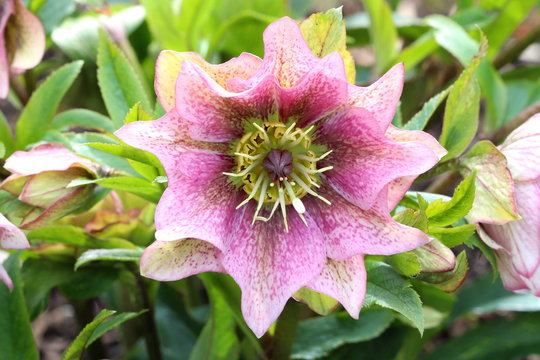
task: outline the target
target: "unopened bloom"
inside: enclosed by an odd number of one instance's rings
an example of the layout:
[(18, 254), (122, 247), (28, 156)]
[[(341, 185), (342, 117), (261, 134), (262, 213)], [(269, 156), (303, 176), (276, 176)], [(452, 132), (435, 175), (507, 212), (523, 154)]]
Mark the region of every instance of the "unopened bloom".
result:
[(540, 296), (540, 114), (537, 114), (511, 133), (499, 148), (506, 158), (508, 167), (514, 181), (514, 189), (520, 220), (515, 220), (502, 225), (490, 224), (482, 224), (480, 235), (484, 242), (495, 250), (501, 277), (506, 288), (515, 291), (531, 291), (535, 296)]
[(24, 7), (22, 0), (0, 0), (0, 98), (6, 98), (9, 90), (9, 72), (17, 74), (21, 73), (28, 69), (35, 67), (40, 61), (45, 50), (45, 36), (43, 26), (39, 20), (34, 14)]
[(0, 188), (16, 196), (23, 202), (31, 206), (22, 219), (20, 227), (26, 229), (32, 229), (43, 226), (73, 212), (85, 204), (92, 194), (94, 185), (90, 184), (76, 187), (67, 187), (75, 179), (92, 179), (97, 178), (93, 163), (72, 153), (61, 144), (47, 143), (36, 147), (30, 151), (18, 151), (12, 154), (5, 162), (5, 168), (13, 173), (0, 184)]
[[(4, 215), (0, 214), (0, 247), (4, 249), (24, 249), (29, 247), (30, 245), (24, 233), (8, 220)], [(13, 284), (9, 276), (4, 268), (0, 264), (0, 280), (5, 283), (8, 288), (13, 289)]]
[(270, 24), (264, 33), (265, 59), (245, 53), (221, 65), (210, 65), (195, 53), (162, 52), (157, 62), (155, 86), (158, 97), (167, 114), (158, 120), (128, 124), (116, 132), (122, 141), (157, 155), (167, 172), (169, 185), (156, 209), (156, 242), (146, 249), (140, 262), (143, 275), (160, 280), (174, 280), (205, 271), (227, 272), (242, 289), (242, 311), (248, 324), (257, 336), (262, 336), (294, 293), (304, 286), (338, 299), (353, 317), (357, 318), (365, 294), (366, 276), (362, 254), (392, 254), (413, 249), (426, 243), (429, 238), (419, 230), (395, 223), (389, 215), (389, 209), (395, 206), (416, 176), (432, 167), (446, 151), (430, 136), (423, 132), (402, 131), (390, 125), (403, 87), (403, 66), (398, 64), (372, 86), (363, 89), (347, 83), (342, 57), (337, 52), (320, 59), (310, 51), (297, 24), (287, 17)]

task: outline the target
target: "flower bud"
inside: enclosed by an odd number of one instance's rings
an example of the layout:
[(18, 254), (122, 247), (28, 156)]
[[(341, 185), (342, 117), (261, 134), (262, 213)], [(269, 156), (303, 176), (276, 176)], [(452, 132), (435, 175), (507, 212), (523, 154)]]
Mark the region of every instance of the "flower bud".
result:
[(18, 197), (18, 199), (29, 206), (29, 210), (25, 210), (20, 225), (24, 229), (33, 229), (41, 227), (81, 208), (92, 195), (95, 185), (91, 184), (75, 187), (68, 186), (72, 181), (78, 179), (93, 179), (97, 177), (94, 164), (87, 160), (77, 156), (60, 144), (51, 143), (38, 146), (30, 151), (18, 151), (6, 160), (5, 168), (14, 173), (0, 184), (0, 188)]

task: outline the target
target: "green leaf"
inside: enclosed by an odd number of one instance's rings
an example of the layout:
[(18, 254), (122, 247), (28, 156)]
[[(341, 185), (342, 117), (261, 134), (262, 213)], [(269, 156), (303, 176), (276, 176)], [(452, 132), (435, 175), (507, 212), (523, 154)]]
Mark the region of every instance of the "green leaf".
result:
[(98, 80), (102, 96), (109, 114), (117, 128), (123, 125), (127, 113), (137, 102), (141, 102), (143, 108), (149, 111), (153, 108), (149, 99), (149, 97), (135, 71), (130, 63), (121, 51), (116, 47), (105, 33), (101, 31), (99, 37), (98, 57), (97, 61), (98, 69)]
[[(106, 291), (117, 281), (121, 274), (121, 267), (107, 266), (102, 265), (98, 266), (89, 265), (75, 272), (71, 272), (71, 274), (59, 287), (66, 297), (73, 299), (87, 299), (101, 295), (102, 293)], [(73, 267), (73, 263), (69, 264)]]
[(83, 229), (79, 227), (67, 225), (61, 225), (57, 226), (52, 226), (31, 231), (27, 233), (27, 238), (31, 241), (43, 241), (55, 244), (64, 244), (78, 247), (97, 248), (113, 248), (135, 249), (134, 245), (128, 241), (120, 239), (111, 239), (103, 240), (90, 235)]
[(504, 6), (495, 20), (489, 26), (484, 29), (485, 34), (489, 41), (489, 48), (487, 52), (489, 59), (493, 59), (497, 54), (504, 44), (509, 36), (513, 33), (517, 26), (530, 14), (533, 7), (537, 4), (537, 0), (521, 0), (519, 1), (505, 1)]
[(349, 314), (343, 313), (322, 317), (313, 318), (300, 322), (297, 333), (292, 352), (291, 359), (313, 359), (323, 357), (327, 355), (333, 350), (347, 343), (356, 343), (370, 340), (379, 336), (389, 327), (393, 320), (392, 313), (385, 309), (372, 309), (362, 311), (358, 320), (352, 319)]
[(451, 271), (446, 272), (442, 273), (424, 273), (420, 274), (418, 278), (423, 281), (426, 282), (439, 289), (449, 293), (456, 291), (463, 283), (466, 277), (468, 269), (468, 264), (465, 250), (463, 251), (456, 257), (456, 263), (455, 268)]
[(98, 261), (139, 261), (142, 253), (142, 249), (95, 249), (86, 251), (80, 256), (78, 258), (75, 264), (75, 271), (81, 266), (91, 262)]
[(83, 145), (85, 145), (114, 155), (120, 157), (137, 161), (141, 163), (149, 165), (159, 169), (162, 165), (155, 155), (142, 150), (140, 150), (123, 143), (119, 145), (114, 144), (100, 143), (87, 143)]
[(392, 12), (386, 1), (382, 0), (363, 0), (364, 6), (369, 15), (370, 21), (370, 36), (374, 47), (376, 58), (376, 69), (378, 74), (381, 74), (390, 67), (396, 58), (398, 53), (398, 43), (397, 45), (398, 35), (392, 17)]
[(377, 305), (394, 310), (401, 314), (410, 321), (422, 334), (424, 329), (424, 322), (421, 303), (418, 295), (411, 287), (410, 282), (403, 278), (391, 269), (390, 265), (375, 261), (366, 261), (367, 279), (367, 290), (364, 302), (365, 307)]
[(490, 264), (492, 269), (493, 275), (494, 280), (498, 274), (497, 259), (495, 255), (495, 251), (487, 245), (481, 240), (477, 234), (473, 234), (466, 242), (466, 245), (471, 248), (478, 248), (486, 258)]
[(475, 196), (475, 171), (468, 176), (457, 186), (451, 199), (451, 200), (445, 202), (441, 199), (431, 202), (426, 210), (430, 226), (446, 226), (450, 225), (464, 217), (469, 212), (472, 207)]
[(124, 120), (124, 124), (127, 124), (136, 121), (146, 121), (153, 120), (153, 119), (152, 115), (151, 115), (143, 109), (140, 102), (137, 102), (136, 104), (132, 106), (125, 118)]
[(441, 160), (444, 161), (451, 159), (461, 154), (467, 147), (473, 139), (476, 133), (478, 126), (478, 120), (480, 105), (480, 89), (475, 74), (482, 57), (485, 56), (485, 47), (487, 44), (483, 41), (479, 54), (469, 64), (455, 82), (446, 102), (442, 133), (439, 140), (442, 146), (448, 150), (448, 154)]
[(467, 66), (478, 51), (478, 45), (476, 41), (471, 38), (461, 26), (448, 17), (440, 15), (431, 15), (426, 17), (424, 21), (435, 30), (434, 35), (435, 39), (439, 45), (445, 49), (458, 59), (463, 66)]
[(10, 291), (5, 284), (0, 282), (0, 330), (2, 334), (0, 338), (0, 351), (3, 358), (13, 360), (31, 360), (39, 358), (38, 351), (36, 347), (32, 333), (31, 325), (24, 298), (19, 263), (19, 254), (13, 254), (2, 264), (13, 282), (13, 290)]
[(483, 323), (460, 336), (450, 339), (427, 354), (422, 360), (453, 360), (457, 359), (464, 360), (504, 360), (520, 358), (528, 355), (537, 354), (540, 347), (540, 338), (538, 334), (540, 331), (540, 314), (535, 313), (533, 314), (519, 314), (514, 318), (501, 318)]
[(7, 120), (2, 112), (0, 110), (0, 141), (4, 146), (5, 153), (0, 158), (7, 158), (14, 150), (15, 145), (11, 129)]
[(428, 32), (420, 37), (411, 44), (401, 51), (399, 55), (396, 60), (396, 62), (403, 62), (405, 71), (411, 70), (423, 60), (437, 50), (439, 46), (435, 40), (432, 32)]
[(23, 110), (17, 122), (17, 128), (16, 149), (22, 149), (32, 143), (39, 141), (47, 131), (54, 115), (63, 97), (79, 73), (83, 64), (83, 61), (76, 61), (63, 66), (51, 74), (37, 89), (32, 95)]
[(132, 193), (157, 204), (162, 194), (162, 189), (158, 184), (152, 183), (145, 179), (133, 177), (109, 177), (107, 178), (103, 178), (91, 180), (87, 179), (77, 179), (72, 181), (67, 187), (73, 187), (85, 185), (90, 183), (94, 183), (107, 188), (125, 191)]
[(209, 283), (203, 280), (208, 295), (210, 299), (211, 309), (210, 316), (197, 340), (189, 359), (192, 360), (230, 360), (237, 359), (239, 354), (239, 340), (235, 332), (236, 322), (229, 306), (219, 290), (215, 288)]
[(403, 129), (408, 130), (423, 130), (432, 116), (434, 114), (438, 107), (447, 96), (452, 89), (452, 86), (440, 92), (434, 96), (425, 103), (420, 111), (413, 116), (403, 127)]
[(321, 58), (333, 52), (339, 52), (343, 58), (345, 66), (348, 82), (355, 84), (356, 72), (353, 56), (347, 51), (346, 44), (346, 36), (345, 23), (343, 20), (341, 8), (337, 9), (331, 9), (324, 13), (313, 14), (307, 19), (300, 24), (300, 26), (303, 36), (311, 50), (317, 56)]
[(83, 352), (85, 348), (89, 345), (89, 341), (100, 324), (101, 324), (110, 316), (116, 312), (112, 310), (108, 310), (104, 309), (95, 317), (93, 321), (86, 325), (76, 338), (64, 353), (61, 360), (78, 360), (82, 358)]
[(505, 156), (490, 141), (480, 141), (474, 145), (472, 149), (460, 160), (460, 172), (465, 176), (475, 171), (476, 175), (475, 185), (476, 193), (472, 208), (467, 217), (470, 222), (501, 223), (521, 218), (518, 213), (514, 192), (514, 184), (510, 172), (507, 168), (507, 164)]
[(434, 227), (430, 227), (428, 233), (428, 234), (433, 236), (440, 240), (444, 245), (450, 248), (460, 245), (469, 239), (475, 232), (477, 228), (477, 225), (469, 224), (459, 226), (446, 228)]
[(93, 111), (85, 109), (71, 109), (61, 113), (54, 118), (51, 125), (53, 129), (64, 130), (72, 126), (90, 128), (106, 131), (111, 133), (115, 131), (115, 127), (109, 118), (103, 115)]
[[(477, 73), (480, 86), (486, 101), (486, 113), (484, 117), (484, 128), (492, 133), (502, 125), (508, 106), (512, 106), (509, 103), (509, 96), (513, 96), (508, 90), (501, 76), (487, 58), (484, 58), (479, 65)], [(524, 108), (520, 106), (520, 110)]]
[(30, 10), (37, 15), (43, 24), (46, 34), (50, 34), (62, 21), (65, 18), (70, 15), (76, 10), (75, 1), (73, 0), (45, 0), (37, 1), (28, 1)]
[(305, 287), (301, 287), (293, 296), (295, 300), (305, 303), (310, 309), (317, 313), (321, 315), (327, 315), (333, 311), (339, 305), (338, 301), (324, 294), (322, 294)]
[(110, 318), (105, 320), (98, 325), (94, 330), (91, 335), (86, 344), (86, 347), (90, 346), (94, 342), (106, 333), (116, 327), (122, 324), (127, 321), (137, 317), (142, 314), (146, 313), (149, 310), (145, 309), (138, 312), (130, 312), (122, 313), (114, 315)]

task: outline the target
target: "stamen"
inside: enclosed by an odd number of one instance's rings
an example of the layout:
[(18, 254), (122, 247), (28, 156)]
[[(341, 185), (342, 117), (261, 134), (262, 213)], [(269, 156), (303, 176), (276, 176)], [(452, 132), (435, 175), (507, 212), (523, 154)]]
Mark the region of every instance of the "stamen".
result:
[(296, 197), (291, 185), (288, 181), (285, 181), (284, 184), (290, 199), (291, 199), (293, 207), (299, 214), (303, 214), (306, 210), (305, 207), (300, 199)]
[(280, 203), (281, 202), (277, 201), (274, 204), (274, 205), (271, 211), (271, 212), (267, 218), (260, 216), (257, 217), (257, 221), (258, 220), (266, 222), (270, 220), (274, 214), (276, 210)]
[(292, 129), (296, 126), (296, 122), (293, 122), (289, 128), (287, 128), (279, 142), (279, 145), (282, 146), (288, 141), (288, 139), (287, 137)]
[(294, 141), (290, 144), (288, 145), (291, 147), (297, 146), (315, 127), (316, 126), (312, 125), (306, 130), (302, 132), (299, 138)]
[(288, 232), (288, 225), (286, 213), (286, 205), (284, 196), (284, 192), (283, 188), (280, 187), (278, 191), (279, 197), (279, 201), (283, 217), (285, 226), (285, 231)]
[(244, 157), (250, 160), (257, 160), (265, 156), (265, 154), (261, 154), (253, 156), (253, 155), (244, 154), (244, 153), (235, 152), (234, 154), (238, 156)]
[(265, 177), (261, 174), (258, 178), (251, 192), (248, 197), (237, 206), (236, 209), (238, 209), (244, 205), (255, 196), (256, 193), (264, 178)]
[(239, 173), (233, 173), (223, 172), (224, 175), (227, 175), (233, 177), (240, 177), (244, 176), (252, 170), (252, 169), (261, 164), (261, 162), (260, 160), (253, 163), (249, 166), (243, 171)]
[(332, 153), (333, 150), (330, 150), (319, 157), (315, 158), (303, 155), (294, 155), (293, 153), (293, 158), (301, 160), (307, 160), (305, 161), (315, 162), (319, 161), (323, 159), (331, 153)]
[(253, 219), (252, 224), (253, 225), (258, 216), (258, 214), (262, 208), (266, 196), (266, 192), (270, 181), (268, 177), (268, 176), (261, 174), (260, 177), (265, 179), (262, 185), (262, 187), (258, 201), (258, 203), (256, 211), (255, 211)]
[(325, 198), (318, 194), (306, 185), (299, 176), (293, 173), (291, 173), (291, 177), (295, 180), (297, 184), (309, 194), (310, 194), (318, 198), (324, 202), (329, 205), (331, 205), (331, 202)]
[(253, 126), (257, 128), (262, 134), (264, 138), (265, 143), (269, 146), (271, 145), (271, 142), (265, 129), (259, 125), (257, 123), (253, 122)]
[(333, 166), (330, 166), (319, 169), (310, 169), (301, 164), (297, 162), (295, 162), (294, 161), (293, 166), (302, 172), (308, 174), (313, 174), (322, 173), (329, 170), (333, 169)]

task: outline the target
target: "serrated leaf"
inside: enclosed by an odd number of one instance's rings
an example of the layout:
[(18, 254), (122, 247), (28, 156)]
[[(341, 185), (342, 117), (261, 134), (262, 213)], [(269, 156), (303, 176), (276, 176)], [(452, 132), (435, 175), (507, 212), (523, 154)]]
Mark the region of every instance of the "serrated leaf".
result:
[(76, 271), (79, 267), (94, 261), (123, 261), (121, 262), (130, 261), (139, 261), (142, 253), (142, 249), (94, 249), (85, 251), (77, 260), (74, 267)]
[(157, 204), (162, 194), (162, 190), (158, 184), (149, 181), (145, 179), (133, 177), (107, 177), (109, 178), (92, 179), (94, 180), (86, 179), (74, 179), (67, 187), (73, 187), (85, 185), (90, 183), (94, 183), (107, 188), (125, 191), (132, 193)]
[(13, 283), (13, 289), (10, 291), (4, 283), (0, 282), (0, 330), (3, 334), (0, 338), (0, 350), (2, 358), (18, 360), (37, 360), (39, 357), (32, 333), (31, 325), (25, 302), (19, 265), (19, 254), (12, 254), (3, 264), (5, 270), (10, 277)]
[(432, 116), (434, 114), (438, 107), (446, 97), (453, 87), (449, 87), (431, 98), (423, 105), (422, 109), (411, 118), (403, 127), (403, 129), (408, 130), (423, 130)]
[(30, 241), (43, 241), (55, 244), (64, 244), (78, 247), (95, 248), (115, 248), (134, 249), (136, 246), (128, 241), (120, 239), (111, 239), (103, 240), (90, 235), (83, 229), (79, 227), (67, 225), (61, 225), (59, 226), (52, 226), (31, 231), (27, 233), (27, 236)]
[(151, 115), (143, 109), (141, 104), (142, 103), (138, 102), (134, 105), (133, 105), (126, 116), (124, 120), (124, 124), (128, 124), (135, 121), (146, 121), (153, 120), (153, 119), (152, 115)]
[(428, 233), (428, 234), (433, 236), (440, 240), (444, 245), (450, 248), (460, 245), (469, 239), (476, 231), (477, 225), (471, 224), (467, 224), (461, 226), (445, 228), (435, 227), (430, 227)]
[(419, 229), (426, 232), (428, 227), (428, 218), (425, 212), (420, 210), (415, 210), (407, 208), (394, 216), (393, 217), (394, 220), (402, 224)]
[(463, 283), (466, 277), (468, 269), (468, 264), (465, 250), (463, 251), (456, 257), (456, 264), (455, 268), (451, 271), (442, 273), (422, 273), (418, 278), (423, 281), (426, 282), (439, 289), (446, 292), (451, 293), (457, 290)]
[(422, 334), (424, 329), (424, 322), (422, 310), (422, 305), (419, 296), (411, 287), (411, 283), (399, 275), (388, 265), (377, 261), (366, 261), (367, 279), (367, 290), (364, 302), (364, 306), (377, 305), (397, 311), (411, 321), (418, 329)]
[(430, 226), (446, 226), (450, 225), (464, 217), (469, 212), (472, 207), (475, 195), (475, 171), (468, 176), (457, 186), (451, 199), (451, 200), (445, 202), (441, 199), (435, 201), (430, 203), (426, 211), (429, 221)]
[(490, 223), (503, 223), (520, 218), (518, 213), (517, 206), (514, 194), (514, 184), (509, 170), (508, 170), (505, 156), (490, 141), (480, 141), (474, 145), (472, 149), (460, 160), (460, 171), (463, 175), (467, 175), (474, 171), (476, 172), (476, 178), (475, 182), (476, 192), (474, 202), (472, 208), (467, 216), (468, 221), (475, 223), (481, 222)]
[(147, 312), (149, 310), (145, 309), (138, 312), (130, 312), (122, 313), (114, 315), (110, 318), (103, 321), (95, 328), (87, 342), (86, 347), (90, 346), (94, 342), (106, 333), (116, 327), (122, 324), (127, 321), (137, 317)]
[(292, 352), (291, 359), (312, 359), (321, 358), (327, 355), (333, 350), (345, 344), (352, 343), (356, 343), (370, 340), (378, 336), (387, 329), (393, 319), (392, 313), (385, 309), (372, 309), (362, 311), (358, 320), (354, 320), (346, 313), (314, 318), (302, 321), (298, 326), (297, 333)]
[(85, 109), (71, 109), (58, 114), (53, 120), (51, 125), (53, 129), (62, 130), (74, 126), (97, 129), (112, 133), (115, 129), (114, 125), (108, 117), (93, 111)]
[(531, 314), (519, 314), (515, 317), (511, 318), (502, 318), (482, 323), (476, 327), (460, 336), (452, 338), (447, 341), (430, 352), (425, 355), (422, 360), (453, 360), (457, 359), (464, 360), (504, 360), (521, 358), (528, 355), (537, 354), (540, 347), (540, 337), (537, 336), (540, 331), (540, 314), (533, 313)]
[(125, 118), (131, 107), (140, 102), (144, 108), (149, 110), (153, 108), (142, 84), (135, 71), (123, 53), (116, 47), (105, 33), (102, 30), (99, 35), (98, 57), (97, 61), (98, 67), (98, 81), (103, 99), (110, 116), (117, 128), (123, 125)]
[(157, 168), (161, 168), (161, 164), (159, 160), (152, 154), (142, 150), (137, 149), (126, 144), (116, 145), (117, 144), (97, 143), (85, 143), (84, 145), (112, 154), (116, 156), (137, 161)]
[(336, 300), (324, 294), (319, 293), (308, 288), (303, 287), (292, 296), (296, 300), (305, 303), (311, 310), (321, 315), (327, 315), (337, 308), (340, 303)]
[(104, 322), (108, 317), (116, 312), (112, 310), (108, 310), (104, 309), (95, 317), (93, 321), (86, 325), (76, 338), (64, 353), (61, 360), (77, 360), (81, 359), (84, 350), (88, 345), (89, 341), (93, 334), (100, 324)]
[(488, 45), (483, 41), (479, 54), (472, 60), (459, 77), (454, 84), (446, 102), (442, 133), (439, 140), (440, 144), (449, 151), (442, 159), (442, 161), (449, 160), (461, 154), (467, 147), (473, 139), (476, 133), (478, 126), (480, 103), (480, 97), (481, 93), (476, 76), (476, 72), (481, 60), (485, 55), (485, 47)]
[(63, 97), (79, 73), (83, 64), (83, 61), (76, 61), (61, 67), (51, 74), (37, 89), (32, 95), (23, 110), (17, 122), (17, 126), (16, 149), (22, 149), (32, 143), (39, 141), (47, 131), (54, 115)]
[(324, 13), (313, 14), (307, 19), (303, 21), (300, 26), (303, 36), (313, 53), (317, 56), (321, 58), (333, 52), (339, 52), (343, 58), (348, 81), (354, 84), (356, 77), (356, 71), (353, 56), (346, 50), (346, 36), (345, 23), (343, 19), (341, 8), (337, 9), (331, 9)]

